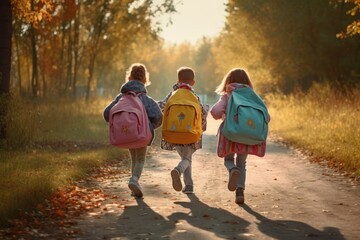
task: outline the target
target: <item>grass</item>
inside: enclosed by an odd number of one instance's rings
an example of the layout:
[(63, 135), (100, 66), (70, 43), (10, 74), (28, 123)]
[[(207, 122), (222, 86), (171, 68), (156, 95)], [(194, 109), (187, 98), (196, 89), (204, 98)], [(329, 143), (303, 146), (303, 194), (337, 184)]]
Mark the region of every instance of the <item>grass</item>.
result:
[(29, 101), (17, 99), (13, 100), (11, 110), (8, 119), (8, 147), (17, 147), (30, 144), (35, 142), (50, 141), (71, 141), (73, 140), (80, 141), (108, 143), (107, 123), (103, 120), (102, 112), (104, 107), (109, 102), (103, 101), (95, 101), (87, 103), (78, 101), (74, 102), (65, 100), (61, 101), (51, 101), (36, 103)]
[[(55, 101), (43, 103), (36, 103), (24, 100), (14, 100), (11, 105), (11, 111), (7, 120), (9, 137), (5, 148), (0, 149), (0, 225), (4, 226), (8, 223), (8, 219), (14, 216), (20, 210), (27, 211), (32, 209), (58, 188), (80, 178), (86, 177), (93, 168), (119, 156), (120, 150), (108, 145), (108, 128), (102, 116), (103, 107), (107, 105), (108, 101), (100, 101), (87, 103), (64, 101)], [(355, 176), (360, 176), (360, 130), (359, 126), (360, 112), (360, 99), (355, 97), (360, 95), (360, 90), (355, 90), (346, 94), (340, 94), (329, 87), (316, 85), (308, 94), (300, 94), (285, 96), (278, 94), (270, 95), (266, 98), (271, 116), (270, 133), (276, 133), (292, 144), (309, 151), (316, 157), (328, 159)]]
[(12, 110), (8, 119), (8, 139), (6, 148), (0, 149), (0, 225), (4, 226), (8, 225), (8, 219), (14, 216), (20, 211), (28, 211), (32, 209), (58, 188), (67, 184), (74, 180), (86, 177), (93, 168), (119, 156), (120, 150), (108, 145), (107, 123), (102, 119), (102, 111), (107, 102), (97, 102), (87, 103), (63, 101), (57, 102), (36, 103), (20, 100), (12, 101)]
[(328, 85), (316, 85), (306, 94), (297, 94), (286, 96), (279, 94), (274, 94), (266, 97), (269, 107), (269, 111), (272, 118), (270, 124), (270, 131), (282, 137), (285, 141), (309, 152), (313, 155), (313, 159), (326, 159), (332, 165), (338, 167), (356, 177), (360, 177), (360, 130), (359, 126), (360, 112), (360, 99), (355, 96), (360, 96), (360, 91), (359, 89), (342, 93), (335, 91)]

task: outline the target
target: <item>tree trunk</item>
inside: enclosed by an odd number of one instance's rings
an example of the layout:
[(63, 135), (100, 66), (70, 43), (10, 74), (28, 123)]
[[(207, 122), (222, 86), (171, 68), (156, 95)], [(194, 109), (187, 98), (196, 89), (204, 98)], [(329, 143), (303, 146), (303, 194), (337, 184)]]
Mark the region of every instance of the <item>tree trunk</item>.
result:
[(27, 58), (25, 58), (26, 66), (26, 82), (27, 80), (26, 87), (27, 85), (25, 93), (26, 96), (30, 96), (31, 94), (31, 75), (30, 71), (31, 69), (30, 60), (27, 56)]
[(17, 61), (18, 83), (19, 90), (19, 94), (21, 97), (23, 93), (22, 88), (22, 82), (21, 67), (21, 63), (20, 58), (21, 58), (19, 42), (19, 37), (15, 35), (15, 41), (16, 51)]
[[(32, 58), (32, 81), (31, 79), (32, 87), (32, 94), (35, 99), (38, 95), (39, 87), (38, 66), (37, 45), (36, 38), (35, 28), (32, 26), (31, 26), (30, 35), (31, 33), (31, 38)], [(31, 1), (31, 10), (34, 11), (34, 1)]]
[(89, 71), (88, 83), (87, 84), (86, 95), (85, 100), (88, 101), (90, 100), (91, 85), (93, 77), (94, 70), (95, 64), (95, 58), (97, 57), (93, 56), (92, 55), (90, 60), (88, 69)]
[(8, 107), (9, 93), (10, 80), (11, 60), (11, 50), (12, 28), (12, 17), (11, 0), (0, 0), (0, 27), (1, 31), (0, 44), (0, 96), (1, 100), (0, 109), (0, 140), (6, 140), (6, 123), (5, 119), (7, 114)]
[(45, 73), (44, 68), (41, 70), (42, 82), (42, 96), (44, 99), (47, 95), (47, 90), (46, 77)]
[(69, 29), (68, 36), (68, 41), (67, 58), (67, 66), (66, 80), (65, 89), (64, 87), (65, 92), (68, 92), (72, 85), (72, 74), (73, 62), (72, 51), (73, 47), (73, 43), (71, 35), (71, 31)]
[(75, 18), (74, 27), (74, 69), (73, 88), (73, 98), (76, 98), (76, 86), (78, 74), (79, 60), (79, 43), (80, 25), (80, 17), (81, 3), (79, 0), (77, 4), (77, 9)]
[[(66, 23), (63, 23), (62, 28), (61, 46), (60, 53), (60, 70), (59, 75), (60, 73), (60, 78), (58, 82), (58, 94), (62, 96), (63, 92), (62, 86), (66, 84), (64, 80), (65, 73), (64, 69), (65, 63), (64, 65), (65, 59), (65, 46), (66, 28)], [(64, 91), (66, 94), (66, 89)]]
[(32, 94), (35, 99), (38, 95), (39, 86), (38, 73), (38, 60), (37, 55), (36, 40), (35, 31), (33, 27), (32, 26), (31, 33), (31, 37), (32, 55), (32, 81), (31, 79), (32, 86)]

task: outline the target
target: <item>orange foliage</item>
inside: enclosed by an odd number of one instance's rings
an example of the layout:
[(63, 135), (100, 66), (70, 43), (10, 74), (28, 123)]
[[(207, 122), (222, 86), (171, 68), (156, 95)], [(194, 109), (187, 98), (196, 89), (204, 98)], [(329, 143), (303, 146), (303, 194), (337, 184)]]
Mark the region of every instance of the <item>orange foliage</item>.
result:
[[(124, 199), (119, 199), (118, 195), (107, 194), (103, 189), (80, 186), (81, 184), (75, 185), (71, 185), (63, 188), (59, 188), (54, 194), (43, 202), (36, 205), (36, 209), (31, 212), (20, 212), (20, 217), (9, 220), (11, 226), (0, 230), (0, 239), (46, 239), (50, 238), (55, 239), (74, 239), (80, 234), (80, 230), (77, 225), (78, 224), (77, 217), (87, 213), (96, 216), (104, 212), (109, 211), (108, 204), (113, 205), (120, 209), (125, 209)], [(124, 173), (128, 174), (128, 171), (121, 168), (114, 169), (111, 164), (102, 166), (95, 170), (93, 177), (89, 179), (101, 181), (108, 179), (115, 179)]]
[[(360, 35), (360, 19), (356, 19), (346, 27), (346, 32), (342, 32), (338, 34), (337, 35), (338, 38), (343, 38), (358, 35)], [(352, 2), (355, 5), (346, 13), (352, 16), (355, 16), (360, 13), (360, 0), (342, 0), (346, 3)]]
[(11, 0), (11, 2), (13, 9), (14, 14), (21, 19), (22, 19), (26, 22), (33, 24), (33, 26), (37, 26), (37, 24), (43, 20), (50, 20), (51, 18), (51, 12), (53, 11), (54, 7), (54, 6), (51, 0), (40, 0), (36, 3), (32, 2), (32, 0)]

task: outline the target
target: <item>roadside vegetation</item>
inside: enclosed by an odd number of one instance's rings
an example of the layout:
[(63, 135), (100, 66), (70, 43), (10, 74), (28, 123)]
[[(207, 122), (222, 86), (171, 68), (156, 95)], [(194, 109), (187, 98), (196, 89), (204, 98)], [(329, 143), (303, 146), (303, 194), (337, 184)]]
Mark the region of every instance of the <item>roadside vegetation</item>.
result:
[(325, 160), (330, 166), (335, 167), (349, 174), (350, 176), (359, 178), (360, 174), (360, 130), (359, 126), (360, 112), (360, 90), (335, 91), (327, 84), (315, 84), (306, 94), (298, 93), (285, 96), (281, 94), (272, 94), (266, 97), (269, 105), (269, 110), (272, 117), (270, 124), (270, 131), (281, 137), (285, 141), (302, 149), (307, 151), (312, 157), (312, 159), (319, 161)]
[(108, 145), (107, 125), (102, 117), (102, 110), (106, 103), (100, 101), (88, 103), (78, 102), (73, 103), (61, 101), (55, 101), (51, 103), (36, 103), (24, 100), (17, 100), (12, 102), (9, 120), (8, 140), (6, 148), (0, 150), (0, 225), (6, 225), (9, 219), (21, 211), (27, 211), (34, 208), (38, 204), (42, 202), (57, 189), (68, 184), (72, 181), (86, 177), (94, 168), (118, 157), (120, 150)]
[[(196, 92), (209, 102), (216, 98), (214, 91), (225, 74), (233, 67), (240, 67), (247, 70), (258, 93), (266, 97), (272, 119), (270, 123), (270, 131), (280, 136), (286, 141), (308, 151), (316, 159), (327, 159), (330, 163), (355, 176), (360, 176), (360, 115), (360, 90), (344, 90), (357, 85), (359, 89), (360, 61), (359, 1), (271, 1), (255, 0), (227, 1), (225, 26), (218, 35), (211, 38), (204, 37), (196, 43), (167, 44), (160, 36), (159, 17), (170, 17), (177, 6), (173, 0), (153, 1), (122, 1), (100, 0), (96, 1), (6, 0), (0, 2), (0, 16), (9, 16), (0, 20), (5, 45), (0, 52), (0, 155), (0, 225), (5, 225), (8, 219), (20, 210), (27, 211), (35, 206), (58, 188), (80, 178), (84, 178), (93, 168), (119, 156), (120, 150), (108, 145), (107, 125), (102, 118), (102, 111), (109, 101), (99, 99), (113, 99), (124, 81), (126, 69), (134, 62), (144, 63), (148, 68), (152, 84), (148, 87), (149, 95), (155, 99), (163, 99), (176, 81), (176, 71), (181, 66), (190, 66), (196, 70)], [(340, 83), (342, 88), (334, 88)]]

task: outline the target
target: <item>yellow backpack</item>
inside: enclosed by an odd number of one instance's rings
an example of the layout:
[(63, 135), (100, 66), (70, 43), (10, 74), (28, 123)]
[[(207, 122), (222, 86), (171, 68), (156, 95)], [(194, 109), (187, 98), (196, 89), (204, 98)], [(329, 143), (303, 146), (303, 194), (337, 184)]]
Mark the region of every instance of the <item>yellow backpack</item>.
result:
[(172, 94), (165, 105), (163, 117), (162, 134), (163, 138), (168, 142), (176, 144), (189, 144), (197, 142), (201, 138), (202, 132), (202, 113), (200, 104), (198, 98), (191, 91), (187, 89), (180, 88), (175, 91)]

